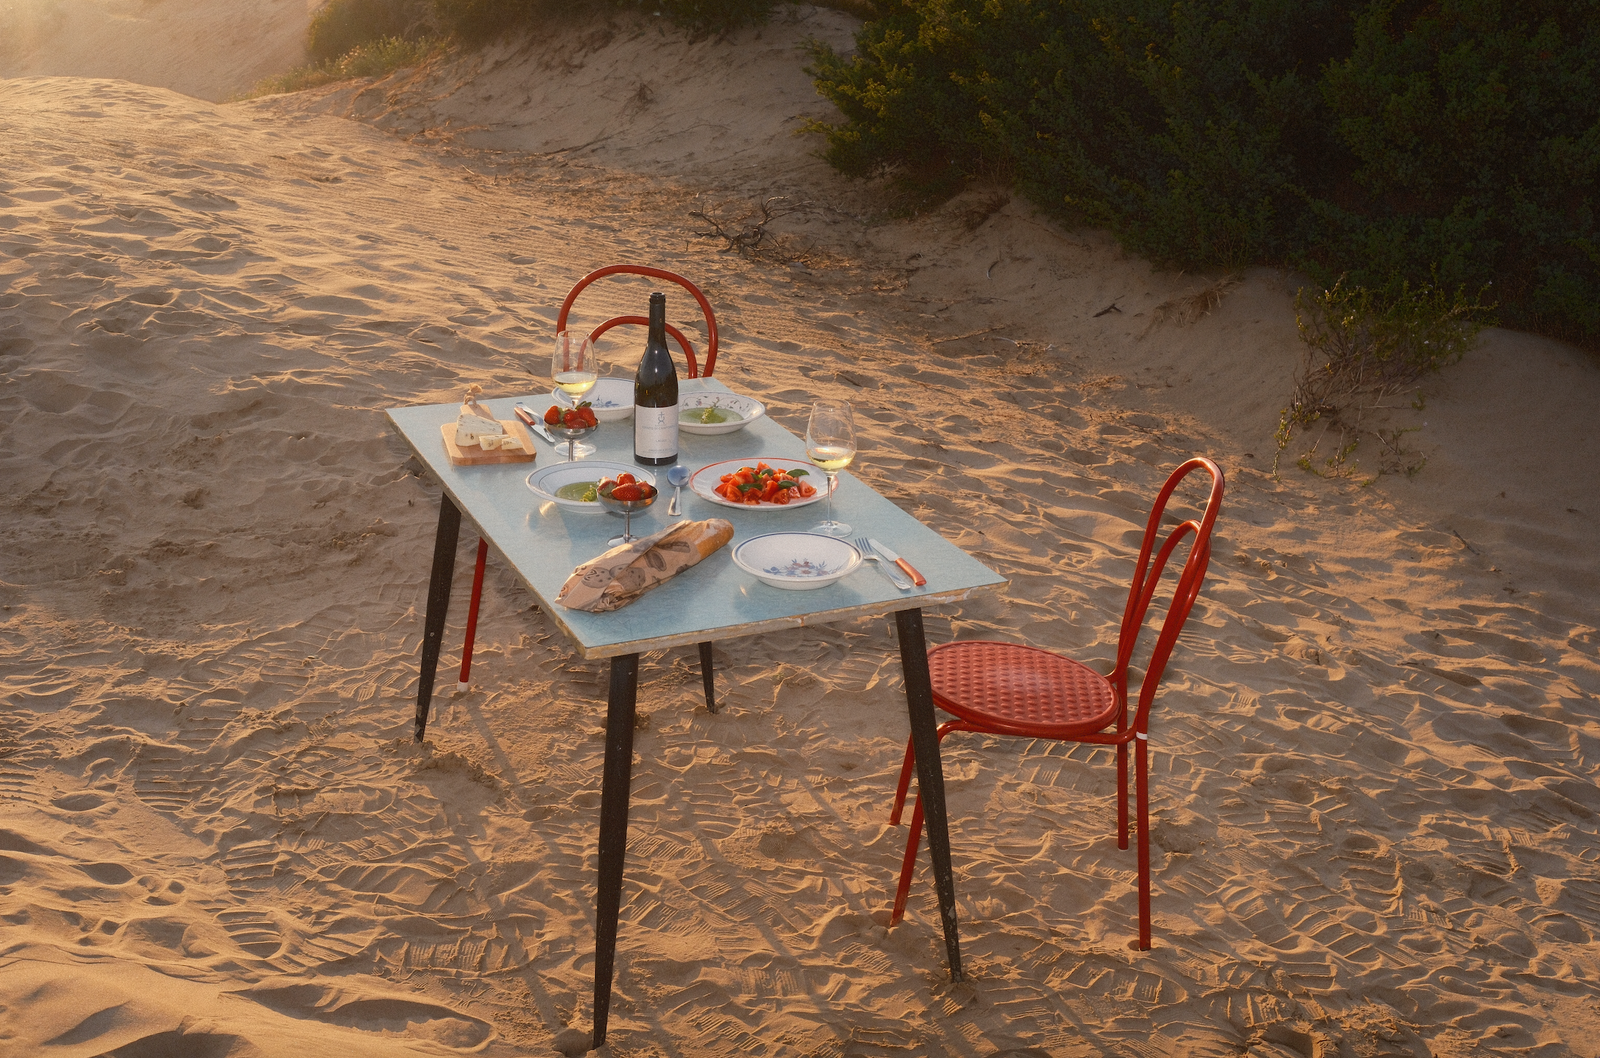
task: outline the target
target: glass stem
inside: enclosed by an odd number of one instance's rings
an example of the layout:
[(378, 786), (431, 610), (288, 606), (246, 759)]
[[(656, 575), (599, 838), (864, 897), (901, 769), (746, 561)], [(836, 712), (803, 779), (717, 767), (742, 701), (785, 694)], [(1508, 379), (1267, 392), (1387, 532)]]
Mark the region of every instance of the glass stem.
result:
[(828, 516), (827, 520), (830, 525), (834, 524), (835, 520), (832, 508), (832, 498), (836, 483), (836, 471), (825, 471), (828, 485)]

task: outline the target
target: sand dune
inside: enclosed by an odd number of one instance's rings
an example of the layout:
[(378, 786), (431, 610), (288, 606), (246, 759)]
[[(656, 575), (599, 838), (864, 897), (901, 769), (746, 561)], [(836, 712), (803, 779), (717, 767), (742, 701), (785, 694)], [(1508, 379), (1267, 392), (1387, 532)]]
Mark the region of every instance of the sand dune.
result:
[[(0, 80), (0, 454), (7, 514), (0, 526), (0, 799), (0, 1053), (61, 1055), (556, 1054), (588, 1031), (605, 665), (580, 660), (504, 568), (491, 567), (471, 692), (442, 699), (426, 746), (408, 739), (437, 494), (381, 418), (388, 405), (541, 390), (543, 342), (569, 284), (599, 263), (652, 260), (701, 279), (724, 324), (719, 376), (798, 430), (815, 395), (848, 396), (866, 424), (860, 476), (1012, 580), (1008, 592), (928, 615), (931, 638), (997, 636), (1106, 659), (1145, 505), (1182, 457), (1211, 453), (1231, 476), (1211, 574), (1156, 711), (1153, 792), (1156, 950), (1134, 953), (1133, 855), (1115, 850), (1112, 769), (1104, 752), (956, 735), (945, 752), (968, 983), (945, 981), (932, 885), (920, 877), (905, 924), (883, 928), (904, 832), (886, 825), (906, 724), (890, 626), (878, 619), (718, 644), (724, 711), (704, 711), (692, 649), (646, 657), (610, 1054), (675, 1055), (1594, 1055), (1600, 921), (1600, 634), (1595, 621), (1596, 361), (1569, 347), (1502, 331), (1394, 416), (1428, 464), (1412, 478), (1270, 477), (1272, 428), (1298, 358), (1289, 276), (1260, 269), (1223, 285), (1220, 305), (1196, 319), (1182, 307), (1225, 278), (1157, 272), (1096, 233), (1059, 231), (1020, 203), (980, 189), (913, 223), (873, 219), (880, 190), (837, 181), (790, 134), (796, 115), (826, 116), (795, 67), (767, 75), (805, 34), (848, 34), (836, 15), (803, 11), (744, 37), (691, 43), (627, 25), (441, 64), (372, 84), (226, 106), (99, 74)], [(693, 210), (732, 220), (779, 193), (806, 207), (774, 221), (771, 251), (729, 254)], [(660, 52), (647, 108), (627, 74), (646, 47)], [(467, 578), (460, 575), (445, 664), (459, 645)], [(618, 335), (605, 354), (626, 368), (638, 337)], [(563, 47), (585, 55), (576, 73), (547, 68)], [(561, 109), (580, 87), (612, 110)]]
[(234, 0), (224, 3), (202, 3), (179, 0), (8, 0), (0, 6), (0, 78), (56, 75), (124, 79), (217, 101), (246, 91), (259, 80), (304, 62), (304, 35), (312, 14), (321, 4), (316, 0)]

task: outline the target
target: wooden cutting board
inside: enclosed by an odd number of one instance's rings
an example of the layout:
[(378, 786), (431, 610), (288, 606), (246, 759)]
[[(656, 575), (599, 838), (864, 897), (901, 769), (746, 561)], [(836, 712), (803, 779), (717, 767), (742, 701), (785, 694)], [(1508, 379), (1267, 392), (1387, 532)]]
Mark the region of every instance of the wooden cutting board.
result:
[(533, 463), (536, 459), (533, 449), (532, 435), (519, 420), (498, 420), (506, 431), (520, 440), (528, 452), (510, 452), (502, 450), (485, 451), (477, 445), (462, 447), (453, 442), (456, 424), (454, 420), (441, 425), (441, 433), (451, 465), (466, 466), (523, 463)]

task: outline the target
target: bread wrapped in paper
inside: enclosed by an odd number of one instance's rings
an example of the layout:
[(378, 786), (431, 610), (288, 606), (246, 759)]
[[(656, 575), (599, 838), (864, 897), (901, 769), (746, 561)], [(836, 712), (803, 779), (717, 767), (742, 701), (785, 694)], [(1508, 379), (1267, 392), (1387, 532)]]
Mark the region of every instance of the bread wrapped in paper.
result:
[(556, 601), (565, 607), (592, 612), (604, 612), (620, 608), (662, 582), (693, 566), (725, 545), (734, 535), (733, 525), (724, 518), (678, 523), (652, 535), (618, 546), (579, 566), (559, 590)]

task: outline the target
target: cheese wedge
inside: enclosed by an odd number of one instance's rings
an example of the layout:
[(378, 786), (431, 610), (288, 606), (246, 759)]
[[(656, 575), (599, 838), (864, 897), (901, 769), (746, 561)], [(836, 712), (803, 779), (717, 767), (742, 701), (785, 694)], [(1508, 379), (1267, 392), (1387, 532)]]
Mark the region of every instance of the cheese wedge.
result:
[[(454, 439), (457, 446), (481, 445), (481, 440), (486, 437), (499, 438), (505, 435), (505, 429), (498, 421), (463, 411), (458, 417)], [(497, 439), (495, 447), (499, 447)]]

